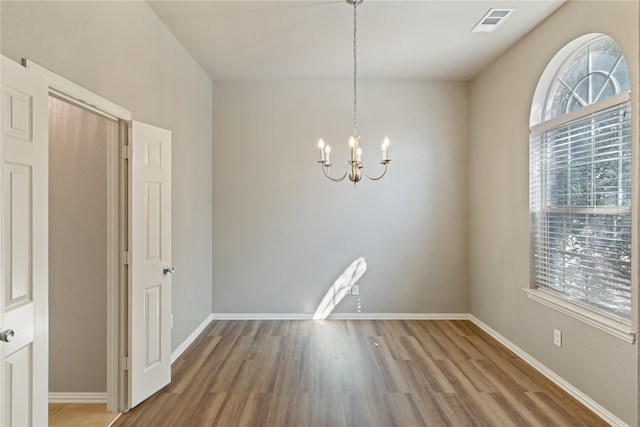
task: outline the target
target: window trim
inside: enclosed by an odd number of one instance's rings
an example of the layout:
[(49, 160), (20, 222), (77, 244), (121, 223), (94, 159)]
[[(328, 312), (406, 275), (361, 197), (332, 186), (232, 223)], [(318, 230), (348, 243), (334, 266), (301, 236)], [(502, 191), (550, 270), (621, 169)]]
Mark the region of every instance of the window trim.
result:
[[(530, 150), (532, 141), (555, 129), (562, 128), (574, 122), (586, 120), (592, 121), (605, 113), (622, 111), (630, 108), (630, 92), (626, 91), (598, 102), (550, 120), (537, 126), (538, 132), (532, 126), (530, 136)], [(531, 246), (530, 259), (531, 263), (530, 272), (530, 289), (539, 289), (549, 292), (557, 298), (602, 315), (604, 317), (628, 326), (634, 317), (633, 278), (630, 277), (631, 305), (631, 311), (629, 317), (610, 312), (603, 307), (598, 307), (598, 304), (591, 305), (585, 300), (576, 299), (563, 292), (539, 283), (537, 273), (538, 264), (535, 257), (536, 250), (533, 245), (538, 246), (534, 236), (536, 227), (541, 226), (546, 227), (548, 223), (546, 219), (539, 219), (534, 222), (531, 216), (530, 221), (530, 242)], [(551, 206), (546, 208), (542, 207), (536, 213), (562, 213), (567, 209), (570, 217), (572, 213), (590, 213), (591, 209), (597, 216), (623, 214), (633, 217), (633, 211), (632, 206), (606, 206), (602, 207), (580, 206), (569, 206), (565, 208), (561, 206)], [(538, 199), (531, 199), (532, 171), (530, 163), (530, 174), (529, 178), (530, 192), (530, 216), (534, 213), (531, 202)], [(628, 126), (633, 126), (628, 115), (625, 121)], [(550, 126), (544, 126), (549, 122), (555, 122)], [(543, 242), (540, 247), (548, 249)], [(544, 190), (537, 189), (543, 192), (537, 195), (543, 194)], [(530, 162), (535, 160), (530, 157)]]
[(549, 61), (538, 82), (535, 90), (529, 117), (529, 126), (531, 127), (544, 122), (544, 114), (546, 107), (548, 94), (552, 87), (556, 76), (569, 57), (587, 45), (604, 36), (608, 36), (602, 33), (590, 33), (579, 37), (570, 42), (560, 49), (553, 58)]
[(626, 321), (589, 309), (570, 300), (556, 296), (552, 291), (539, 287), (533, 288), (524, 288), (523, 290), (530, 299), (585, 323), (611, 335), (624, 341), (630, 344), (635, 344), (636, 333), (633, 328)]
[[(532, 280), (529, 288), (522, 289), (530, 299), (587, 324), (631, 344), (635, 344), (636, 331), (631, 325), (636, 317), (634, 305), (632, 304), (631, 318), (628, 320), (583, 304), (579, 301), (572, 300), (559, 293), (538, 285)], [(597, 102), (530, 127), (530, 135), (543, 133), (548, 130), (556, 127), (560, 127), (570, 122), (580, 119), (585, 118), (621, 104), (631, 102), (631, 91), (624, 91)], [(633, 291), (633, 278), (632, 280), (632, 293)], [(632, 294), (632, 303), (634, 298)]]
[[(561, 126), (567, 122), (591, 115), (625, 102), (630, 102), (632, 111), (631, 124), (632, 139), (631, 144), (632, 155), (631, 186), (636, 189), (640, 183), (638, 172), (637, 153), (639, 148), (638, 139), (634, 136), (637, 130), (636, 116), (635, 111), (637, 96), (632, 97), (629, 89), (571, 112), (545, 120), (544, 116), (549, 94), (553, 86), (556, 77), (569, 58), (589, 44), (603, 37), (608, 37), (615, 41), (610, 35), (602, 33), (589, 33), (578, 37), (563, 46), (551, 59), (540, 76), (534, 92), (529, 117), (529, 126), (530, 134), (543, 132), (553, 127)], [(576, 301), (554, 294), (553, 290), (539, 287), (531, 277), (528, 286), (523, 289), (529, 299), (607, 333), (628, 343), (634, 343), (636, 335), (640, 331), (638, 321), (639, 316), (638, 305), (638, 263), (634, 255), (631, 261), (631, 319), (620, 318), (610, 313), (602, 312)], [(631, 224), (638, 224), (638, 197), (635, 190), (631, 193)], [(631, 236), (632, 254), (637, 252), (640, 233), (634, 225)], [(533, 274), (533, 264), (529, 271)], [(530, 245), (533, 240), (529, 238)], [(534, 261), (530, 256), (530, 262)], [(531, 248), (529, 254), (533, 253)]]
[(543, 132), (554, 127), (559, 126), (577, 119), (582, 118), (614, 106), (631, 100), (631, 96), (630, 91), (624, 91), (597, 102), (573, 111), (543, 122), (534, 126), (530, 127), (530, 134)]

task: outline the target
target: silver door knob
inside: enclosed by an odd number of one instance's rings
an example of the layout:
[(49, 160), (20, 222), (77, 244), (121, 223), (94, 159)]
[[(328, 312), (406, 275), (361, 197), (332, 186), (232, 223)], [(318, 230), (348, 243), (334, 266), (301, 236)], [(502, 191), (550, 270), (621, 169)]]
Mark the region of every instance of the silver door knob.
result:
[(175, 270), (173, 266), (164, 266), (163, 269), (163, 275), (170, 274), (174, 273)]
[(11, 342), (14, 338), (15, 334), (13, 330), (12, 329), (8, 329), (6, 330), (0, 330), (0, 341), (7, 342)]

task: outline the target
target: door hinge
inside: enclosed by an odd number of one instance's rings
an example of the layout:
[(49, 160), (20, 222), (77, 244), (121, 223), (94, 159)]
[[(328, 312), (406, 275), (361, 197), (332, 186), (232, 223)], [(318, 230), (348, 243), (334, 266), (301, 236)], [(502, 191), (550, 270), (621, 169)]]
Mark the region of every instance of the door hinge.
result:
[(121, 361), (121, 370), (129, 371), (131, 370), (130, 359), (129, 357), (123, 357)]
[(120, 146), (120, 157), (124, 159), (129, 159), (131, 154), (131, 152), (130, 145), (122, 145), (124, 146)]
[(125, 265), (130, 265), (131, 263), (131, 252), (127, 251), (124, 251), (122, 254), (122, 258), (121, 263)]

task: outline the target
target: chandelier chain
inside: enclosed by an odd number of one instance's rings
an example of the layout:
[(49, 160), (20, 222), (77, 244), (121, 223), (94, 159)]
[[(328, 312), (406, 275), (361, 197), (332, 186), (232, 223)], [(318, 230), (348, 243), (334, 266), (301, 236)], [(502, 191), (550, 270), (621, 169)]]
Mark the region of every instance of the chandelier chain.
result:
[(356, 0), (353, 3), (354, 7), (353, 22), (353, 62), (354, 66), (353, 81), (353, 119), (354, 135), (357, 135), (357, 70), (357, 5), (358, 1)]
[(318, 146), (320, 150), (320, 164), (324, 175), (332, 181), (337, 182), (343, 181), (346, 177), (356, 185), (364, 177), (376, 181), (385, 176), (390, 160), (388, 154), (389, 139), (385, 137), (382, 146), (382, 160), (380, 163), (384, 168), (379, 176), (370, 176), (366, 170), (364, 161), (362, 161), (362, 150), (358, 144), (359, 137), (357, 129), (357, 90), (358, 68), (357, 43), (357, 5), (365, 0), (346, 0), (347, 3), (353, 5), (353, 109), (353, 134), (349, 141), (350, 150), (350, 154), (349, 158), (345, 164), (345, 170), (342, 176), (334, 178), (329, 173), (329, 169), (332, 165), (330, 159), (331, 147), (325, 143), (321, 138), (318, 142)]

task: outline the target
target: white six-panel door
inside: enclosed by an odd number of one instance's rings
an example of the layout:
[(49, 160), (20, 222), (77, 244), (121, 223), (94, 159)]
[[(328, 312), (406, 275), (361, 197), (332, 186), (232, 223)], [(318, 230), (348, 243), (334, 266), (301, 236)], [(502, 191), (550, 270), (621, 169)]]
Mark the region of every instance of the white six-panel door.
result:
[(171, 133), (172, 132), (134, 121), (131, 128), (130, 213), (130, 224), (135, 224), (130, 234), (130, 247), (131, 253), (129, 299), (129, 344), (131, 364), (129, 379), (129, 403), (132, 408), (171, 381), (171, 274), (163, 270), (171, 267)]
[[(11, 342), (0, 342), (0, 425), (4, 427), (23, 426), (46, 426), (48, 414), (48, 138), (48, 83), (41, 77), (3, 56), (0, 71), (1, 102), (0, 119), (0, 330), (12, 329), (15, 335)], [(129, 347), (130, 369), (128, 393), (131, 408), (170, 382), (171, 274), (164, 274), (164, 267), (171, 267), (171, 132), (133, 121), (132, 129), (129, 192), (129, 246), (131, 254), (129, 284)]]
[(14, 330), (15, 336), (11, 342), (0, 342), (0, 425), (7, 427), (18, 426), (46, 426), (48, 413), (48, 199), (48, 87), (45, 81), (32, 72), (3, 56), (0, 73), (1, 82), (0, 187), (0, 330)]

